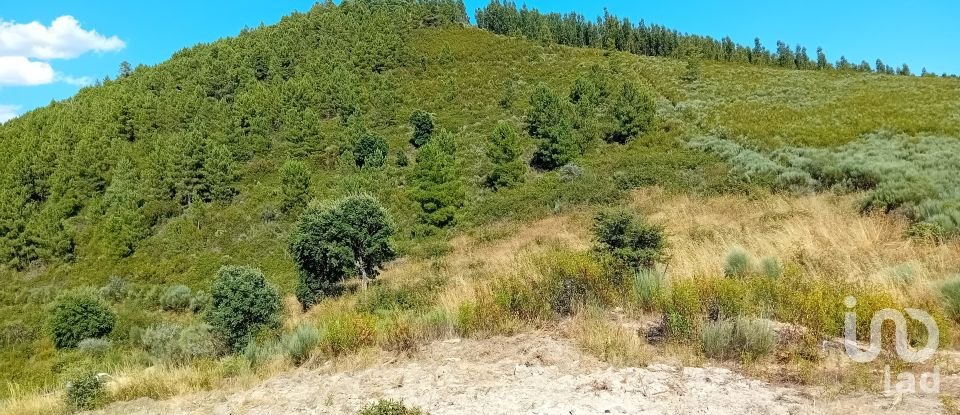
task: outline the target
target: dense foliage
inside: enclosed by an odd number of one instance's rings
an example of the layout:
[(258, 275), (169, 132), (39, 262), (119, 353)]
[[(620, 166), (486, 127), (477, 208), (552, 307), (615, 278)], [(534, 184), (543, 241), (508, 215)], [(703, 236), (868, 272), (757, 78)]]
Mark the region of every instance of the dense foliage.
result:
[(116, 316), (109, 308), (95, 299), (79, 297), (65, 297), (53, 309), (50, 323), (54, 342), (57, 348), (75, 348), (83, 339), (103, 337), (111, 333), (116, 323)]
[(623, 210), (607, 210), (599, 213), (594, 220), (593, 231), (596, 244), (595, 249), (599, 252), (610, 255), (616, 260), (629, 267), (636, 269), (650, 268), (665, 257), (666, 239), (662, 227), (650, 224), (643, 219)]
[(305, 308), (315, 304), (323, 295), (331, 293), (347, 277), (359, 276), (363, 285), (376, 276), (384, 263), (394, 258), (395, 253), (390, 240), (395, 231), (387, 213), (378, 200), (368, 195), (357, 195), (344, 198), (327, 205), (316, 205), (307, 209), (301, 217), (291, 240), (289, 250), (298, 266), (300, 279), (297, 291), (297, 296)]
[(238, 350), (245, 346), (259, 330), (276, 327), (279, 323), (281, 307), (279, 295), (275, 287), (271, 286), (258, 269), (247, 267), (225, 266), (219, 270), (211, 288), (211, 309), (206, 317), (208, 322), (233, 350)]

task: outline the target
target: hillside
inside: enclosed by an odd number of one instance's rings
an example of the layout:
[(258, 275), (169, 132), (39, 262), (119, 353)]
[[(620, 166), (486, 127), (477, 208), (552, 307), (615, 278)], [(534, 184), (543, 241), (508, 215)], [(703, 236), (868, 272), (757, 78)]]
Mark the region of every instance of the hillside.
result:
[[(604, 316), (616, 308), (637, 315), (682, 316), (684, 329), (664, 345), (703, 361), (699, 334), (720, 307), (727, 317), (761, 317), (807, 327), (813, 334), (786, 346), (778, 361), (791, 382), (812, 383), (824, 369), (807, 348), (842, 334), (842, 298), (856, 294), (866, 309), (924, 307), (941, 323), (941, 348), (952, 348), (960, 304), (941, 297), (941, 285), (960, 270), (960, 186), (955, 178), (960, 169), (960, 80), (827, 69), (797, 70), (684, 56), (658, 57), (499, 35), (468, 25), (462, 3), (435, 1), (386, 6), (357, 2), (330, 4), (213, 43), (185, 49), (158, 66), (138, 68), (0, 126), (0, 306), (0, 380), (12, 386), (0, 392), (13, 411), (62, 393), (63, 383), (82, 369), (125, 375), (141, 381), (114, 387), (105, 402), (215, 389), (231, 379), (261, 379), (294, 364), (265, 363), (302, 324), (322, 330), (311, 363), (372, 348), (403, 352), (436, 339), (517, 334), (531, 328), (550, 329), (569, 317), (599, 325), (571, 336), (585, 349), (610, 362), (609, 349), (623, 348), (625, 333), (606, 334), (616, 346), (590, 346), (591, 333), (607, 328), (604, 317), (529, 313), (541, 281), (577, 274), (610, 282), (584, 288), (591, 312)], [(288, 249), (300, 215), (310, 200), (324, 203), (362, 191), (382, 202), (397, 231), (391, 239), (399, 258), (387, 265), (373, 294), (351, 287), (302, 313), (296, 297), (299, 271)], [(225, 264), (258, 267), (284, 297), (283, 322), (278, 329), (257, 338), (251, 351), (230, 354), (220, 351), (185, 361), (169, 362), (144, 343), (143, 332), (163, 324), (186, 328), (203, 321), (213, 279)], [(611, 205), (626, 208), (666, 228), (668, 254), (657, 262), (656, 301), (637, 299), (637, 279), (591, 255), (591, 217)], [(49, 313), (63, 296), (99, 297), (117, 316), (105, 351), (57, 350), (49, 332)], [(531, 115), (543, 90), (560, 97), (575, 155), (554, 168), (529, 165), (549, 140), (528, 134)], [(633, 88), (652, 99), (652, 124), (612, 141), (606, 131), (618, 122), (619, 91)], [(503, 187), (488, 186), (498, 125), (516, 132), (520, 176)], [(740, 279), (725, 278), (724, 257), (738, 245), (775, 261), (780, 279), (773, 284), (758, 271)], [(411, 114), (427, 112), (435, 126), (430, 145), (413, 146)], [(300, 198), (289, 199), (287, 171), (291, 163), (304, 167), (308, 184)], [(179, 283), (188, 287), (191, 306), (173, 310), (165, 305), (166, 291)], [(843, 392), (876, 388), (855, 373), (846, 375)], [(172, 387), (178, 369), (197, 375), (185, 390)], [(366, 139), (382, 138), (387, 147), (367, 154)], [(626, 357), (618, 365), (646, 365), (650, 360)], [(139, 376), (151, 367), (170, 375)]]

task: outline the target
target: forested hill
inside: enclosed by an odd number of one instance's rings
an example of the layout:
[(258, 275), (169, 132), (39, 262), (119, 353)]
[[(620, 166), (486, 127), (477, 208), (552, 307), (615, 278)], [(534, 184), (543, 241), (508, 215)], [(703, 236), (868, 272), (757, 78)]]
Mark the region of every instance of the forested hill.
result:
[(902, 76), (805, 61), (797, 65), (795, 49), (768, 52), (654, 26), (636, 25), (608, 16), (595, 23), (574, 15), (545, 15), (497, 1), (477, 13), (479, 28), (470, 26), (462, 3), (447, 0), (320, 3), (308, 12), (289, 15), (277, 24), (243, 31), (237, 36), (185, 49), (155, 67), (124, 65), (117, 77), (0, 125), (0, 377), (28, 390), (55, 384), (77, 354), (58, 353), (46, 333), (47, 309), (59, 295), (103, 296), (115, 291), (136, 292), (114, 301), (118, 324), (111, 335), (118, 351), (138, 349), (130, 332), (165, 322), (157, 310), (158, 299), (167, 287), (205, 291), (221, 265), (248, 265), (257, 268), (286, 295), (293, 293), (298, 271), (288, 251), (291, 231), (306, 205), (366, 192), (383, 204), (397, 230), (393, 241), (400, 258), (438, 258), (449, 251), (452, 236), (470, 232), (480, 240), (499, 238), (494, 222), (520, 226), (537, 217), (613, 204), (640, 186), (694, 194), (839, 191), (867, 192), (863, 208), (905, 215), (918, 235), (945, 238), (960, 231), (960, 190), (956, 182), (960, 129), (960, 81), (951, 78)]

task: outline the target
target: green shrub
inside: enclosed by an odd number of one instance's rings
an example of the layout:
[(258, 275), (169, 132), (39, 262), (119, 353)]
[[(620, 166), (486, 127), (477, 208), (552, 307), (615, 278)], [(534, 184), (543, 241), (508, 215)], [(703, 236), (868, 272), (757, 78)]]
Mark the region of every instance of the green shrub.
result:
[(596, 251), (609, 254), (628, 267), (636, 269), (651, 268), (659, 261), (663, 259), (666, 245), (666, 239), (662, 227), (649, 224), (641, 218), (623, 210), (606, 210), (598, 214), (594, 219), (593, 231)]
[(772, 278), (776, 278), (781, 276), (784, 272), (783, 267), (779, 260), (775, 257), (769, 256), (762, 259), (760, 265), (763, 275)]
[(943, 284), (940, 290), (947, 311), (950, 316), (957, 321), (960, 322), (960, 274)]
[(107, 353), (112, 348), (112, 342), (106, 339), (98, 338), (89, 338), (83, 340), (78, 343), (77, 348), (81, 352), (95, 356), (100, 357)]
[(304, 308), (312, 306), (324, 296), (334, 292), (345, 278), (358, 275), (364, 286), (378, 275), (381, 266), (396, 256), (390, 239), (394, 233), (394, 228), (386, 211), (379, 201), (370, 195), (356, 195), (340, 199), (330, 204), (311, 206), (303, 213), (291, 238), (289, 250), (298, 267), (300, 279), (296, 294)]
[(199, 313), (205, 310), (209, 305), (211, 300), (210, 296), (203, 291), (197, 291), (191, 299), (190, 299), (188, 307), (191, 311), (195, 313)]
[(74, 376), (67, 382), (65, 398), (69, 408), (76, 410), (89, 410), (93, 409), (98, 405), (105, 394), (103, 383), (97, 374), (90, 371), (86, 371)]
[(108, 281), (107, 284), (100, 288), (100, 297), (105, 300), (116, 303), (124, 300), (127, 296), (130, 290), (129, 284), (122, 278), (118, 276), (111, 276)]
[(770, 353), (775, 349), (777, 341), (777, 335), (769, 321), (744, 317), (739, 317), (732, 320), (723, 320), (707, 323), (701, 331), (701, 342), (703, 353), (709, 357), (724, 359), (738, 357), (745, 361), (749, 361), (761, 357)]
[(221, 344), (214, 335), (212, 327), (206, 324), (193, 324), (182, 328), (171, 324), (162, 323), (145, 329), (139, 337), (140, 344), (145, 348), (150, 355), (162, 362), (176, 364), (184, 364), (202, 358), (211, 358), (219, 355)]
[(649, 92), (640, 90), (629, 83), (624, 83), (611, 106), (613, 116), (616, 121), (615, 128), (607, 136), (608, 141), (622, 144), (635, 137), (651, 129), (655, 121), (656, 109), (654, 98)]
[(504, 122), (500, 122), (491, 136), (487, 151), (487, 155), (493, 166), (485, 181), (486, 186), (494, 190), (511, 186), (515, 183), (521, 181), (526, 168), (523, 162), (520, 158), (523, 150), (517, 134), (514, 129)]
[(248, 361), (251, 367), (256, 367), (273, 359), (277, 356), (284, 352), (283, 347), (278, 341), (272, 339), (261, 343), (254, 341), (249, 342), (243, 349), (243, 358)]
[(434, 129), (434, 124), (432, 115), (422, 110), (416, 110), (410, 115), (409, 122), (413, 129), (412, 138), (411, 136), (410, 142), (417, 148), (421, 147), (427, 143), (432, 136)]
[(571, 109), (568, 103), (543, 84), (539, 84), (530, 99), (531, 108), (527, 114), (527, 133), (539, 143), (531, 161), (532, 166), (545, 170), (552, 170), (560, 167), (568, 163), (579, 154), (579, 148), (573, 136), (571, 118)]
[(699, 328), (699, 324), (703, 316), (703, 306), (698, 286), (696, 281), (684, 279), (672, 281), (668, 293), (664, 295), (663, 307), (664, 311), (663, 324), (667, 337), (678, 340), (690, 339)]
[(160, 300), (161, 305), (165, 310), (172, 311), (183, 311), (189, 307), (192, 296), (192, 292), (189, 287), (181, 284), (177, 284), (167, 288)]
[(590, 301), (601, 303), (611, 296), (612, 283), (604, 274), (599, 264), (590, 256), (583, 253), (558, 251), (541, 258), (539, 262), (539, 270), (543, 278), (540, 282), (543, 297), (549, 304), (552, 311), (561, 315), (569, 315), (575, 313)]
[(537, 291), (528, 280), (516, 275), (496, 279), (493, 283), (491, 289), (494, 303), (499, 307), (509, 313), (515, 318), (530, 321), (540, 320), (547, 317), (551, 305), (543, 298), (542, 293)]
[(573, 163), (569, 163), (562, 166), (559, 170), (559, 177), (561, 181), (566, 182), (572, 182), (577, 180), (584, 176), (584, 169), (578, 165)]
[(293, 160), (287, 160), (281, 168), (280, 173), (281, 189), (281, 210), (284, 212), (291, 212), (305, 207), (309, 199), (309, 191), (311, 179), (311, 173), (305, 162)]
[(116, 321), (116, 316), (109, 308), (95, 299), (75, 297), (68, 297), (63, 299), (54, 307), (51, 322), (52, 332), (55, 346), (60, 349), (76, 347), (80, 341), (89, 338), (99, 338), (107, 335), (112, 331)]
[(388, 144), (385, 139), (377, 135), (368, 132), (360, 135), (354, 143), (353, 150), (356, 166), (360, 168), (371, 168), (376, 169), (384, 166), (389, 149)]
[(251, 267), (224, 266), (218, 271), (211, 289), (211, 308), (206, 317), (208, 322), (218, 334), (224, 338), (228, 346), (234, 350), (238, 350), (246, 345), (257, 331), (267, 328), (276, 328), (279, 322), (281, 306), (279, 294), (275, 288), (267, 283), (261, 271)]
[(728, 277), (742, 277), (746, 276), (752, 272), (753, 266), (749, 253), (741, 247), (734, 247), (727, 255), (725, 261), (724, 274)]
[(331, 357), (354, 351), (363, 346), (373, 345), (375, 338), (375, 323), (369, 315), (347, 314), (325, 321), (320, 328), (320, 338), (319, 349)]
[(359, 411), (357, 415), (426, 415), (426, 413), (417, 408), (409, 408), (404, 405), (402, 401), (397, 401), (382, 399), (374, 403), (366, 406)]
[(661, 296), (664, 284), (663, 281), (664, 275), (654, 270), (647, 269), (643, 269), (635, 272), (632, 283), (633, 293), (638, 304), (644, 311), (652, 311), (656, 306)]
[(320, 332), (315, 326), (309, 325), (300, 325), (290, 333), (284, 335), (281, 340), (285, 353), (295, 365), (300, 365), (308, 359), (311, 353), (319, 343), (320, 339)]

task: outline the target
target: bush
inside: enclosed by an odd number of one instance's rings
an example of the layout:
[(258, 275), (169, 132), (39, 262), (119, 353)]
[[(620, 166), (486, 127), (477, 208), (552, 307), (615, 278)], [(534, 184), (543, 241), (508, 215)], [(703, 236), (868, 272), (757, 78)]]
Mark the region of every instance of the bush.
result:
[(127, 296), (130, 290), (129, 285), (124, 279), (118, 276), (111, 276), (107, 284), (102, 287), (99, 292), (102, 299), (115, 303), (124, 300)]
[(99, 357), (103, 356), (112, 347), (112, 343), (109, 340), (97, 338), (89, 338), (83, 340), (78, 343), (77, 347), (81, 352)]
[(494, 302), (497, 306), (509, 313), (515, 318), (530, 321), (540, 320), (547, 316), (550, 310), (550, 305), (546, 302), (541, 293), (534, 288), (529, 281), (519, 276), (500, 277), (494, 281), (491, 289)]
[(531, 161), (532, 165), (540, 169), (551, 170), (558, 168), (566, 164), (579, 154), (579, 148), (573, 136), (569, 104), (543, 84), (539, 84), (530, 99), (531, 108), (527, 114), (527, 130), (529, 135), (538, 141), (538, 145)]
[(763, 275), (764, 275), (770, 278), (776, 278), (781, 276), (784, 272), (783, 267), (779, 260), (775, 257), (769, 256), (762, 259), (760, 265)]
[(650, 268), (654, 266), (656, 262), (663, 259), (666, 242), (662, 227), (649, 224), (640, 218), (622, 210), (610, 210), (599, 213), (595, 218), (593, 228), (594, 239), (596, 243), (595, 250), (608, 254), (623, 264), (634, 269)]
[(745, 361), (749, 361), (768, 354), (774, 350), (777, 342), (777, 335), (769, 321), (743, 317), (739, 317), (732, 320), (724, 320), (707, 323), (701, 332), (701, 343), (704, 354), (710, 357), (723, 359), (738, 357)]
[(394, 229), (386, 211), (377, 199), (368, 195), (357, 195), (341, 199), (331, 204), (312, 206), (303, 213), (291, 238), (289, 249), (298, 267), (300, 279), (296, 294), (305, 309), (316, 303), (322, 296), (332, 293), (345, 278), (358, 275), (365, 288), (368, 281), (376, 277), (382, 264), (396, 257), (390, 239), (393, 235)]
[(616, 123), (616, 127), (607, 137), (607, 141), (623, 144), (642, 133), (647, 131), (653, 126), (656, 110), (654, 98), (649, 92), (639, 90), (631, 84), (625, 83), (612, 103), (612, 110)]
[(369, 405), (361, 409), (358, 413), (358, 415), (427, 415), (423, 411), (417, 408), (408, 408), (400, 401), (382, 399), (374, 403)]
[(251, 267), (224, 266), (218, 272), (211, 290), (211, 308), (206, 318), (215, 331), (225, 339), (228, 346), (237, 351), (248, 343), (256, 332), (265, 328), (276, 328), (279, 322), (281, 306), (279, 294), (275, 288), (267, 283), (261, 271)]
[(311, 178), (311, 172), (304, 162), (292, 160), (287, 160), (281, 168), (280, 173), (281, 189), (281, 210), (284, 212), (291, 212), (305, 207), (309, 199), (309, 190)]
[(197, 359), (214, 357), (218, 355), (221, 349), (221, 345), (215, 337), (212, 331), (212, 327), (206, 324), (195, 324), (182, 328), (169, 324), (164, 323), (145, 329), (139, 337), (140, 344), (145, 348), (150, 355), (162, 362), (178, 364), (185, 364)]
[(96, 373), (87, 371), (89, 372), (83, 372), (73, 377), (67, 382), (65, 398), (68, 405), (71, 409), (78, 410), (88, 410), (93, 409), (97, 406), (104, 395), (104, 385)]
[(188, 306), (191, 311), (195, 313), (199, 313), (205, 310), (209, 305), (211, 300), (209, 295), (202, 291), (197, 291), (195, 295), (191, 298)]
[(360, 135), (354, 144), (353, 153), (355, 160), (356, 166), (360, 168), (379, 168), (384, 166), (389, 149), (388, 144), (385, 139), (377, 135), (368, 132)]
[(589, 301), (601, 303), (610, 297), (612, 286), (610, 279), (606, 278), (599, 264), (590, 256), (582, 253), (568, 252), (556, 252), (551, 255), (547, 255), (540, 259), (539, 270), (543, 278), (540, 282), (541, 286), (540, 291), (545, 301), (549, 303), (551, 310), (560, 315), (569, 315), (578, 311)]
[(647, 311), (651, 311), (654, 309), (663, 289), (663, 275), (655, 270), (645, 269), (635, 272), (633, 280), (633, 293), (641, 309)]
[(54, 308), (51, 321), (52, 331), (55, 346), (59, 349), (76, 347), (80, 341), (90, 338), (97, 338), (105, 336), (112, 331), (116, 321), (116, 315), (104, 305), (95, 299), (87, 298), (68, 297), (60, 301)]
[(697, 330), (703, 314), (703, 308), (697, 282), (685, 279), (680, 281), (674, 280), (671, 285), (669, 291), (665, 296), (663, 303), (664, 314), (662, 318), (666, 336), (679, 340), (689, 339)]
[(320, 342), (320, 333), (318, 329), (311, 325), (300, 325), (292, 332), (284, 336), (281, 341), (286, 354), (296, 366), (303, 363), (309, 358), (310, 354)]
[(724, 274), (728, 277), (743, 277), (748, 275), (752, 270), (753, 266), (748, 252), (741, 247), (735, 247), (727, 254), (725, 261)]
[(562, 166), (559, 170), (559, 177), (561, 181), (566, 182), (570, 182), (575, 181), (583, 177), (584, 173), (584, 169), (578, 165), (573, 163), (569, 163)]
[(189, 307), (192, 297), (192, 293), (189, 287), (181, 284), (177, 284), (167, 288), (161, 298), (160, 302), (163, 309), (170, 311), (183, 311)]
[(948, 314), (956, 321), (960, 322), (960, 274), (944, 284), (943, 285), (940, 290)]
[(485, 179), (486, 186), (494, 190), (508, 187), (521, 180), (525, 171), (525, 165), (520, 159), (523, 150), (516, 132), (507, 124), (501, 121), (492, 135), (486, 154), (494, 166)]
[(410, 115), (409, 122), (413, 129), (413, 133), (410, 142), (417, 148), (418, 148), (426, 144), (430, 139), (434, 130), (434, 124), (432, 115), (422, 110), (416, 110)]

